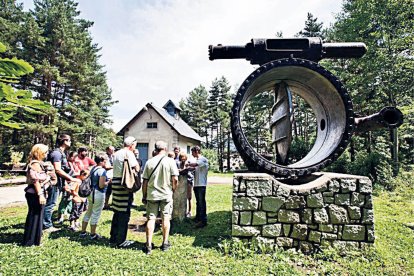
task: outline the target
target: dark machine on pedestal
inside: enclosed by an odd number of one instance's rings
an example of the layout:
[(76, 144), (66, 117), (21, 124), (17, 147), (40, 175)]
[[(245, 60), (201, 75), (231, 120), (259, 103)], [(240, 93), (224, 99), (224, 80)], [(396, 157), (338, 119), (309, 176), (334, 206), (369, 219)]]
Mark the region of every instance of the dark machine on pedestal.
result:
[[(244, 46), (209, 46), (210, 60), (243, 58), (261, 66), (253, 71), (241, 85), (235, 97), (231, 113), (231, 127), (234, 143), (248, 169), (246, 173), (234, 173), (233, 185), (232, 236), (247, 241), (255, 240), (286, 248), (296, 248), (308, 253), (317, 250), (326, 243), (345, 251), (355, 248), (362, 248), (374, 242), (375, 238), (372, 199), (372, 184), (368, 177), (342, 174), (324, 173), (317, 172), (332, 163), (343, 153), (350, 141), (353, 134), (374, 130), (381, 127), (396, 128), (402, 124), (403, 118), (402, 114), (396, 107), (385, 107), (379, 112), (370, 116), (357, 118), (348, 91), (338, 78), (317, 63), (324, 58), (361, 58), (367, 51), (364, 43), (323, 43), (320, 38), (291, 38), (287, 39), (253, 39)], [(250, 143), (244, 130), (247, 124), (243, 113), (250, 101), (262, 93), (274, 96), (265, 98), (271, 103), (265, 104), (267, 120), (262, 126), (268, 126), (271, 136), (271, 143), (266, 146), (272, 154), (259, 154)], [(291, 154), (296, 135), (295, 130), (299, 104), (306, 107), (307, 116), (312, 116), (315, 132), (312, 138), (314, 142), (307, 152), (298, 156)]]
[[(273, 175), (294, 180), (320, 170), (335, 161), (344, 151), (351, 139), (353, 133), (373, 130), (382, 127), (396, 128), (401, 125), (403, 120), (402, 114), (396, 107), (385, 107), (379, 112), (371, 116), (356, 118), (348, 91), (338, 78), (317, 63), (324, 58), (358, 58), (363, 56), (367, 50), (364, 43), (323, 43), (319, 37), (310, 38), (295, 38), (253, 39), (244, 46), (209, 46), (209, 60), (222, 59), (238, 59), (243, 58), (261, 66), (250, 74), (240, 87), (235, 98), (231, 114), (231, 127), (234, 143), (249, 170), (255, 172), (263, 172)], [(274, 91), (274, 102), (270, 127), (275, 155), (274, 162), (258, 154), (248, 142), (242, 129), (241, 120), (241, 111), (250, 99), (265, 91)], [(318, 125), (316, 139), (312, 148), (305, 157), (291, 164), (287, 163), (289, 150), (292, 142), (292, 121), (293, 109), (292, 98), (295, 94), (304, 99), (311, 108), (315, 116)]]

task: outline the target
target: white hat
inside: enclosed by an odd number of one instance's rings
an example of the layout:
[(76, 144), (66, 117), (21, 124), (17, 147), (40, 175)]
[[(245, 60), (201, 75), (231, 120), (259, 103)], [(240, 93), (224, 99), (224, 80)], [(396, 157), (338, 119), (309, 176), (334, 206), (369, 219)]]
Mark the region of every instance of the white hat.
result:
[(124, 141), (124, 146), (130, 146), (137, 141), (136, 140), (134, 137), (130, 136), (129, 136), (125, 138)]

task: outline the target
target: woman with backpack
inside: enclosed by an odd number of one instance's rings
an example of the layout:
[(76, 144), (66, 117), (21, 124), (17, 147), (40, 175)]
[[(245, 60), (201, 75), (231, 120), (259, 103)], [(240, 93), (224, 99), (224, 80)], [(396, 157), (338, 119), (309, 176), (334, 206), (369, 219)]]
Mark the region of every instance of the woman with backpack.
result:
[(80, 234), (81, 237), (86, 237), (86, 230), (88, 223), (90, 223), (91, 239), (93, 240), (102, 238), (96, 232), (97, 225), (99, 220), (104, 206), (106, 190), (110, 180), (107, 176), (106, 171), (106, 163), (109, 159), (105, 153), (98, 153), (94, 159), (97, 165), (91, 169), (90, 173), (90, 177), (92, 186), (92, 191), (88, 198), (89, 206), (88, 204), (88, 209), (83, 218), (82, 226), (82, 230)]
[(40, 245), (41, 238), (42, 234), (44, 209), (46, 201), (48, 187), (56, 184), (57, 178), (53, 167), (50, 163), (46, 164), (42, 161), (46, 158), (48, 151), (48, 146), (41, 144), (37, 144), (32, 147), (29, 155), (26, 175), (27, 179), (26, 183), (29, 185), (25, 189), (26, 194), (25, 195), (28, 206), (28, 212), (25, 224), (24, 235), (22, 244), (25, 246)]

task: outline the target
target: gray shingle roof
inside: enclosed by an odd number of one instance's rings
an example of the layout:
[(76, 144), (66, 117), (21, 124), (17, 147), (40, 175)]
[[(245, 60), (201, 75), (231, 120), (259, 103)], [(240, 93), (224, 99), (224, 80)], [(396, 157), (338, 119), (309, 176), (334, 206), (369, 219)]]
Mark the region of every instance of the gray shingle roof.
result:
[(165, 121), (169, 124), (181, 135), (199, 141), (203, 140), (202, 139), (182, 118), (178, 116), (176, 117), (171, 116), (165, 109), (157, 107), (151, 104), (148, 104), (155, 109), (160, 116), (164, 118)]
[[(155, 106), (151, 103), (146, 104), (146, 108), (152, 108), (179, 134), (188, 138), (190, 138), (201, 142), (202, 138), (179, 116), (175, 117), (171, 116), (164, 108), (160, 108)], [(139, 111), (137, 115), (128, 122), (117, 134), (123, 134), (128, 127), (139, 118), (141, 114), (143, 114), (146, 110), (145, 106), (143, 109)]]

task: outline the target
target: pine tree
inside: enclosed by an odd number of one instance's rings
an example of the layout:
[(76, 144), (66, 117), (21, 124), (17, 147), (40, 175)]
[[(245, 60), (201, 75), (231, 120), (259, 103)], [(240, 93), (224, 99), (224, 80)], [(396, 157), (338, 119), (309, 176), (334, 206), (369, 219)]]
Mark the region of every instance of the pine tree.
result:
[(301, 37), (321, 37), (322, 39), (325, 37), (322, 30), (323, 24), (318, 22), (318, 18), (314, 17), (311, 13), (307, 13), (307, 20), (305, 21), (305, 25), (304, 29), (299, 32), (296, 36)]

